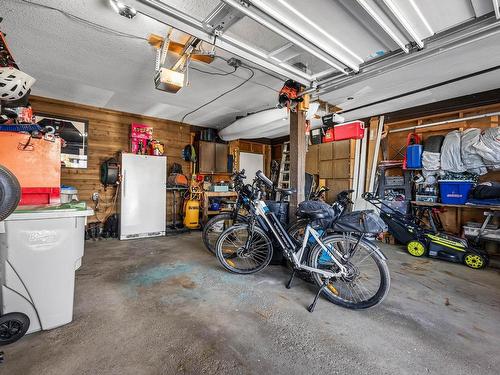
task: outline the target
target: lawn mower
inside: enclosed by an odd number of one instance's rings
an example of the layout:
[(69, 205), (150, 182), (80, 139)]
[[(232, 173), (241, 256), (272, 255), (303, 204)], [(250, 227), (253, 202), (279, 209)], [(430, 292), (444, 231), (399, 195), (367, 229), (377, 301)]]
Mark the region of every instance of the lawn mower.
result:
[(425, 256), (464, 264), (469, 267), (475, 269), (480, 269), (486, 267), (489, 261), (487, 253), (477, 247), (477, 240), (473, 244), (466, 239), (446, 233), (437, 230), (432, 220), (432, 215), (429, 215), (430, 229), (422, 220), (412, 215), (407, 215), (400, 212), (387, 205), (379, 198), (370, 193), (365, 193), (364, 198), (380, 210), (380, 216), (388, 226), (390, 234), (394, 236), (397, 241), (406, 245), (406, 249), (412, 256), (419, 257)]

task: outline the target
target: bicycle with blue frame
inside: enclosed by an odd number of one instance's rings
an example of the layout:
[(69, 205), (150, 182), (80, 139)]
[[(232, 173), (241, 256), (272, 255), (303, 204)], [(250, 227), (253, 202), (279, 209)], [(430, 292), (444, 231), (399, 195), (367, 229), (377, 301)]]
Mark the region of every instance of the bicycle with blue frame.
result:
[[(290, 288), (297, 271), (308, 271), (319, 288), (308, 310), (312, 313), (321, 294), (331, 302), (352, 309), (362, 309), (372, 307), (382, 302), (388, 293), (390, 286), (390, 277), (386, 258), (374, 242), (367, 239), (386, 228), (380, 218), (371, 211), (357, 211), (340, 216), (332, 221), (331, 206), (320, 202), (314, 202), (315, 205), (325, 205), (318, 208), (299, 210), (299, 216), (309, 220), (300, 242), (290, 236), (273, 213), (269, 209), (261, 198), (265, 186), (272, 187), (272, 182), (259, 170), (252, 185), (247, 185), (242, 191), (242, 199), (246, 200), (250, 208), (248, 223), (241, 223), (226, 229), (219, 237), (216, 244), (216, 256), (224, 268), (231, 272), (239, 274), (251, 274), (263, 270), (270, 262), (273, 252), (273, 242), (268, 235), (272, 235), (287, 259), (291, 262), (293, 270), (286, 287)], [(289, 195), (294, 191), (283, 188), (280, 193)], [(327, 232), (326, 228), (333, 228), (334, 232)]]

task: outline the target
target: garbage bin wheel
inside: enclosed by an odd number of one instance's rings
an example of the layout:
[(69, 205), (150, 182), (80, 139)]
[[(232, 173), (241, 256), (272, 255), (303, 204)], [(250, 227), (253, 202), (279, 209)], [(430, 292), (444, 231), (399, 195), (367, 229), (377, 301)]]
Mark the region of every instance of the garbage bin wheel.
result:
[(20, 200), (21, 194), (21, 188), (19, 182), (15, 176), (9, 170), (4, 167), (0, 165), (0, 221), (1, 221), (8, 217), (16, 208)]
[(24, 336), (29, 329), (30, 321), (28, 316), (22, 313), (14, 312), (16, 313), (10, 313), (0, 316), (0, 346), (10, 344), (15, 342)]

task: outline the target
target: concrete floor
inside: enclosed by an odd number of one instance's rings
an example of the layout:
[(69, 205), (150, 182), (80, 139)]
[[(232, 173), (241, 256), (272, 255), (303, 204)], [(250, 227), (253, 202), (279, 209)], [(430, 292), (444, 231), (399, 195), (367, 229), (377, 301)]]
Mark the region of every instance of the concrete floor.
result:
[(261, 273), (249, 276), (232, 275), (222, 269), (214, 258), (203, 249), (199, 232), (181, 236), (124, 242), (109, 240), (87, 243), (83, 265), (77, 273), (74, 322), (58, 329), (29, 335), (13, 345), (4, 347), (5, 361), (0, 367), (0, 374), (121, 374), (455, 374), (498, 374), (500, 366), (500, 273), (494, 269), (475, 271), (459, 265), (434, 260), (413, 258), (395, 247), (383, 246), (391, 269), (392, 289), (382, 305), (368, 311), (351, 311), (321, 300), (312, 315), (305, 308), (313, 299), (313, 287), (299, 279), (291, 291), (283, 287), (288, 275), (283, 267), (271, 266)]

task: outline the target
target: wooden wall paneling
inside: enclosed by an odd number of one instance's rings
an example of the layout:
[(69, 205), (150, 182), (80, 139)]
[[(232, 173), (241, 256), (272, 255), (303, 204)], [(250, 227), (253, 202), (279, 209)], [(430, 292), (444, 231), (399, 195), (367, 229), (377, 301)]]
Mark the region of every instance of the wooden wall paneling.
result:
[[(31, 96), (30, 101), (35, 113), (43, 113), (49, 115), (84, 119), (89, 121), (88, 142), (88, 168), (80, 169), (62, 168), (61, 175), (61, 184), (74, 186), (78, 189), (80, 200), (86, 201), (90, 206), (94, 207), (91, 197), (93, 192), (99, 192), (101, 197), (99, 217), (102, 218), (107, 209), (112, 205), (112, 199), (116, 191), (116, 187), (110, 187), (105, 191), (100, 182), (100, 163), (112, 157), (117, 157), (121, 151), (129, 151), (129, 138), (130, 124), (134, 122), (148, 124), (154, 128), (153, 137), (164, 143), (169, 172), (173, 163), (179, 163), (186, 174), (190, 174), (190, 163), (182, 160), (182, 151), (184, 146), (191, 143), (190, 125), (146, 116), (127, 113), (35, 96)], [(170, 222), (172, 218), (172, 196), (170, 192), (168, 198), (167, 216)], [(95, 216), (88, 221), (98, 221)], [(179, 201), (178, 214), (181, 207)], [(115, 207), (111, 212), (116, 212)]]

